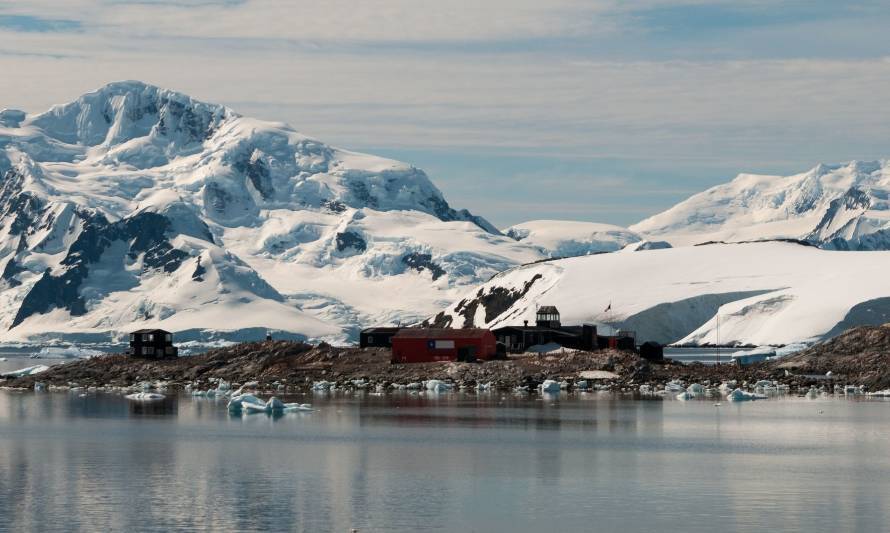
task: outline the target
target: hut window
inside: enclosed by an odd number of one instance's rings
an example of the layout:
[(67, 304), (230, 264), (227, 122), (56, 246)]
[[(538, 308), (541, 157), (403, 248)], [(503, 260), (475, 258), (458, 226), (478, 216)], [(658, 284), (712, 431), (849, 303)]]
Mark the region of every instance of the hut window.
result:
[(135, 341), (135, 334), (132, 334), (132, 332), (129, 336), (131, 342)]
[(372, 335), (370, 335), (369, 334), (367, 343), (372, 344), (374, 341), (374, 339)]
[(168, 333), (165, 336), (166, 341), (168, 342), (172, 342), (172, 334)]

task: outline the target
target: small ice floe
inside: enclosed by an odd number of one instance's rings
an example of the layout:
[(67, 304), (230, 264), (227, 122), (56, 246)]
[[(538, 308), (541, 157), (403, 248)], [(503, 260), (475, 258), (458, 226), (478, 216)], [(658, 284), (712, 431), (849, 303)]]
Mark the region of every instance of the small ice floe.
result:
[(7, 360), (7, 358), (5, 357), (0, 357), (0, 362), (6, 362)]
[(872, 392), (868, 393), (869, 396), (878, 397), (890, 397), (890, 389), (884, 389), (884, 390)]
[(46, 365), (35, 365), (33, 366), (27, 367), (13, 371), (0, 374), (0, 376), (5, 377), (9, 377), (16, 378), (34, 375), (44, 372), (50, 368)]
[(405, 388), (408, 390), (419, 390), (423, 388), (423, 384), (421, 383), (416, 382), (412, 382), (407, 384)]
[(561, 390), (560, 383), (554, 380), (546, 380), (539, 386), (541, 393), (552, 393), (550, 394), (559, 393)]
[(476, 384), (476, 391), (479, 392), (487, 392), (491, 390), (492, 386), (490, 382), (484, 383), (480, 383), (482, 382)]
[(693, 399), (697, 396), (696, 395), (687, 391), (685, 391), (675, 396), (676, 399), (681, 401), (685, 401)]
[(46, 384), (43, 382), (38, 381), (34, 383), (34, 391), (37, 392), (44, 391), (46, 388)]
[(818, 390), (813, 386), (811, 386), (805, 396), (809, 399), (817, 399), (820, 395)]
[(767, 398), (765, 395), (748, 392), (741, 389), (740, 388), (736, 388), (727, 396), (727, 400), (732, 401), (750, 401)]
[(640, 394), (644, 395), (648, 395), (653, 394), (652, 387), (648, 384), (643, 384), (639, 386), (639, 390)]
[(528, 386), (517, 386), (513, 388), (513, 393), (516, 394), (526, 394), (530, 391)]
[(248, 414), (261, 413), (265, 413), (269, 414), (296, 411), (313, 411), (311, 404), (289, 403), (285, 403), (273, 396), (268, 401), (264, 402), (255, 396), (249, 394), (245, 394), (231, 400), (228, 405), (228, 409), (230, 413), (243, 413)]
[(438, 380), (428, 380), (423, 382), (424, 387), (428, 392), (439, 393), (449, 392), (453, 388), (452, 384), (448, 383)]
[(588, 389), (589, 385), (588, 381), (584, 380), (580, 380), (575, 383), (575, 387), (579, 390), (583, 391)]
[(163, 394), (151, 392), (139, 392), (131, 394), (125, 396), (128, 400), (137, 401), (154, 401), (166, 399)]

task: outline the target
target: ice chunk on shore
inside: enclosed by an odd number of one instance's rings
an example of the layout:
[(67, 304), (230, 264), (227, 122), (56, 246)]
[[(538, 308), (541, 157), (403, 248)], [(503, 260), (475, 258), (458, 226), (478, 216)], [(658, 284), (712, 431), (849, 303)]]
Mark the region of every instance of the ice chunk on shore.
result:
[(669, 392), (681, 392), (686, 390), (685, 386), (678, 380), (674, 380), (665, 384), (665, 390)]
[(698, 383), (693, 383), (687, 387), (686, 392), (693, 395), (699, 395), (705, 393), (705, 387)]
[(739, 388), (735, 388), (727, 397), (727, 400), (732, 401), (750, 401), (760, 399), (766, 399), (767, 397), (761, 394), (750, 393)]
[(150, 392), (140, 392), (131, 394), (125, 396), (128, 400), (137, 401), (154, 401), (166, 399), (163, 394)]
[(579, 380), (575, 385), (578, 390), (584, 390), (588, 389), (589, 385), (588, 381), (584, 380)]
[(16, 378), (28, 376), (38, 374), (44, 372), (50, 368), (46, 365), (36, 365), (34, 366), (27, 367), (13, 371), (0, 374), (4, 377), (11, 377)]
[(331, 389), (335, 384), (331, 382), (326, 381), (318, 381), (313, 383), (312, 390), (315, 391), (327, 391)]
[(543, 393), (560, 393), (561, 389), (560, 383), (554, 380), (545, 380), (540, 386), (540, 391)]
[(675, 396), (676, 399), (681, 401), (685, 401), (689, 400), (694, 399), (696, 395), (693, 393), (686, 391), (683, 392)]
[(441, 393), (449, 391), (452, 389), (452, 385), (448, 383), (438, 380), (428, 380), (423, 382), (424, 388), (430, 392)]

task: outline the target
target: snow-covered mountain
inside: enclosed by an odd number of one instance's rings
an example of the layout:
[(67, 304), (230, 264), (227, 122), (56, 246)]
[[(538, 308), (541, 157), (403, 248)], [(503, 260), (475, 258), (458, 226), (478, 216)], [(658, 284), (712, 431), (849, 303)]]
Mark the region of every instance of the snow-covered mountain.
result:
[(871, 162), (853, 162), (842, 165), (820, 165), (805, 173), (785, 177), (742, 174), (729, 183), (717, 186), (694, 196), (661, 213), (630, 227), (632, 231), (654, 238), (666, 240), (677, 246), (713, 241), (733, 242), (782, 238), (808, 241), (826, 249), (849, 250), (890, 250), (890, 161)]
[(743, 244), (723, 244), (595, 255), (542, 262), (514, 268), (467, 292), (464, 297), (431, 320), (436, 325), (453, 327), (515, 325), (527, 320), (533, 323), (536, 305), (555, 305), (560, 310), (563, 324), (606, 323), (637, 331), (639, 341), (652, 340), (685, 344), (783, 345), (798, 342), (810, 342), (834, 335), (854, 325), (890, 323), (890, 278), (886, 274), (890, 251), (855, 253), (823, 250), (813, 246), (792, 243), (766, 242)]
[(519, 224), (503, 230), (504, 234), (521, 242), (535, 247), (546, 256), (556, 258), (577, 256), (616, 251), (643, 240), (638, 234), (623, 227), (607, 224), (576, 221), (552, 220), (537, 220)]
[(37, 340), (48, 338), (91, 340), (145, 326), (158, 326), (201, 338), (209, 328), (255, 337), (267, 328), (336, 341), (352, 338), (360, 325), (408, 321), (432, 314), (470, 286), (507, 268), (545, 257), (538, 249), (504, 236), (484, 219), (451, 207), (421, 169), (395, 161), (338, 149), (301, 134), (286, 125), (249, 119), (225, 107), (196, 101), (186, 95), (137, 82), (114, 83), (36, 116), (9, 109), (0, 114), (0, 340)]

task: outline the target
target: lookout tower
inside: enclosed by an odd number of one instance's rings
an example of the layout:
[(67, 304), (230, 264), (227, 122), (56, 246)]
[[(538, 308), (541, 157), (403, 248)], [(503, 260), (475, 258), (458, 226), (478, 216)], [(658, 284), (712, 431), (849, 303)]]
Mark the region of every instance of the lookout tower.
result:
[(554, 306), (542, 306), (537, 310), (536, 317), (536, 325), (539, 327), (557, 329), (561, 328), (560, 317), (558, 309)]

